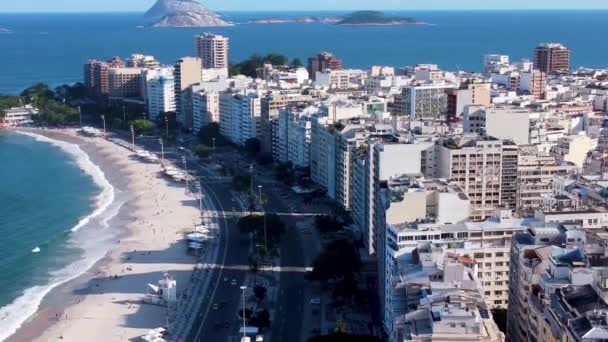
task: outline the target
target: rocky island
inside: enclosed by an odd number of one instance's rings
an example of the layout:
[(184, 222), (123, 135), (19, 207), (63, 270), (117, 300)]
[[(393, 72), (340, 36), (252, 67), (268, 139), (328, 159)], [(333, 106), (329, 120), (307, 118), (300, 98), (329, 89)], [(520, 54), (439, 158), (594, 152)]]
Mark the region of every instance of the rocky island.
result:
[(341, 21), (337, 22), (338, 25), (401, 25), (424, 24), (420, 22), (413, 18), (408, 18), (394, 17), (386, 16), (383, 12), (377, 11), (358, 11), (348, 15), (344, 17)]
[(413, 18), (390, 17), (379, 11), (358, 11), (344, 16), (306, 16), (291, 18), (271, 17), (267, 18), (253, 19), (245, 22), (249, 24), (272, 24), (295, 23), (327, 23), (339, 25), (358, 25), (362, 26), (381, 25), (402, 25), (425, 24)]
[(232, 24), (221, 19), (220, 15), (210, 10), (196, 1), (192, 0), (158, 0), (145, 14), (145, 18), (150, 21), (149, 25), (153, 27), (206, 27), (231, 26)]

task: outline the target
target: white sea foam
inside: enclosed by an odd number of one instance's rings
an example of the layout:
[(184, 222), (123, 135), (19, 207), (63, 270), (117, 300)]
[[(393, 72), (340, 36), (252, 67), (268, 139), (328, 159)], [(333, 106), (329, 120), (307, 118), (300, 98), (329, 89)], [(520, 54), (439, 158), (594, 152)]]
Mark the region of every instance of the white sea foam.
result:
[[(58, 146), (73, 158), (81, 169), (92, 177), (94, 182), (100, 187), (101, 191), (96, 197), (95, 210), (89, 215), (81, 219), (76, 226), (72, 227), (69, 242), (84, 250), (84, 256), (60, 270), (53, 272), (48, 284), (40, 286), (36, 286), (26, 289), (21, 296), (17, 298), (10, 304), (0, 308), (0, 342), (13, 335), (23, 323), (37, 311), (43, 298), (54, 288), (79, 276), (89, 269), (106, 254), (115, 240), (115, 232), (108, 230), (110, 220), (118, 214), (120, 207), (125, 203), (124, 199), (116, 200), (116, 192), (113, 186), (109, 183), (101, 169), (91, 161), (89, 157), (78, 145), (54, 139), (28, 132), (16, 132), (32, 137), (36, 140)], [(85, 227), (91, 229), (80, 229)]]

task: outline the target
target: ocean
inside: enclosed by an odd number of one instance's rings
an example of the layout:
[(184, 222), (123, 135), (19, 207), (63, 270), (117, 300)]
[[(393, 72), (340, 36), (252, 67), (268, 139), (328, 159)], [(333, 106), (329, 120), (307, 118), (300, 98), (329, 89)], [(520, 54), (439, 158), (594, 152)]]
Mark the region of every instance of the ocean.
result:
[(91, 267), (109, 250), (119, 233), (118, 229), (109, 225), (110, 219), (116, 215), (122, 202), (118, 201), (115, 189), (106, 179), (103, 173), (78, 146), (32, 134), (20, 134), (0, 130), (0, 235), (0, 261), (0, 342), (12, 334), (28, 317), (35, 313), (44, 296), (57, 286), (77, 277)]
[[(276, 52), (303, 59), (322, 50), (331, 51), (343, 59), (345, 67), (364, 68), (373, 64), (401, 66), (423, 63), (435, 63), (444, 69), (480, 71), (484, 53), (509, 54), (513, 60), (531, 56), (535, 46), (542, 42), (551, 41), (561, 42), (572, 49), (572, 66), (607, 67), (608, 47), (604, 39), (608, 34), (608, 10), (556, 11), (539, 11), (430, 11), (388, 12), (392, 14), (413, 17), (432, 25), (357, 27), (315, 23), (263, 24), (247, 24), (221, 28), (194, 29), (186, 28), (149, 28), (137, 27), (145, 24), (142, 13), (68, 14), (0, 14), (0, 26), (9, 29), (12, 33), (0, 33), (0, 93), (14, 94), (31, 84), (41, 81), (54, 85), (82, 81), (82, 63), (89, 58), (107, 59), (115, 55), (125, 58), (134, 52), (155, 55), (162, 63), (171, 64), (180, 57), (194, 54), (193, 36), (203, 30), (223, 34), (230, 38), (230, 60), (239, 61), (256, 52), (262, 54)], [(228, 20), (242, 22), (254, 17), (312, 15), (333, 15), (339, 12), (303, 13), (224, 13)]]

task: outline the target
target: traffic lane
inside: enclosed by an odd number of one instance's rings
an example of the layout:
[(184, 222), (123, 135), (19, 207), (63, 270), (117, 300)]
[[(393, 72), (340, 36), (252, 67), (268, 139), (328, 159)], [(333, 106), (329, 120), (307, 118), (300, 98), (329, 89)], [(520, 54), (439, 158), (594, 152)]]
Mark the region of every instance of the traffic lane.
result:
[[(218, 310), (211, 310), (203, 325), (202, 332), (199, 336), (198, 341), (213, 341), (225, 339), (229, 336), (238, 334), (238, 322), (237, 313), (240, 308), (240, 304), (241, 292), (240, 287), (243, 283), (248, 270), (234, 270), (233, 267), (248, 266), (248, 262), (249, 240), (248, 236), (240, 234), (236, 218), (227, 218), (227, 225), (230, 240), (222, 274), (215, 296), (211, 298), (207, 306), (218, 304)], [(208, 184), (223, 208), (232, 208), (232, 196), (228, 188), (220, 184)], [(225, 322), (229, 322), (229, 328), (224, 328), (223, 326)], [(231, 283), (234, 278), (237, 284), (234, 287)], [(221, 327), (219, 330), (216, 325), (219, 321)], [(219, 307), (221, 302), (225, 302), (221, 309)], [(223, 278), (228, 279), (225, 283)]]

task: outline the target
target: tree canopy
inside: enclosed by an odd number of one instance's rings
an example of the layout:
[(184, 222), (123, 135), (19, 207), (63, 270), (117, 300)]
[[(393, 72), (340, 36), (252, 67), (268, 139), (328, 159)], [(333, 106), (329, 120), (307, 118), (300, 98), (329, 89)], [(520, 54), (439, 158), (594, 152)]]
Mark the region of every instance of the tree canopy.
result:
[(257, 70), (263, 67), (264, 64), (270, 64), (276, 67), (285, 67), (289, 62), (287, 56), (276, 53), (271, 53), (264, 56), (257, 54), (253, 54), (247, 59), (236, 64), (231, 64), (229, 69), (231, 75), (243, 75), (255, 78), (257, 75)]
[[(238, 226), (241, 233), (254, 233), (256, 236), (258, 241), (262, 241), (264, 236), (264, 215), (249, 215), (239, 219)], [(267, 241), (270, 247), (274, 246), (279, 242), (282, 235), (285, 231), (285, 225), (278, 215), (269, 213), (266, 213), (266, 233)]]
[(362, 265), (359, 255), (354, 245), (348, 240), (340, 239), (342, 240), (336, 240), (327, 245), (321, 254), (313, 261), (313, 270), (310, 275), (311, 279), (325, 281), (332, 279), (351, 278), (359, 271)]
[(206, 126), (202, 127), (199, 133), (199, 139), (200, 143), (213, 148), (214, 140), (215, 139), (215, 147), (221, 146), (226, 144), (226, 140), (220, 133), (220, 127), (218, 123), (212, 122)]
[(137, 134), (146, 134), (151, 132), (154, 128), (154, 124), (150, 121), (143, 119), (137, 119), (132, 122), (132, 125), (134, 129)]

